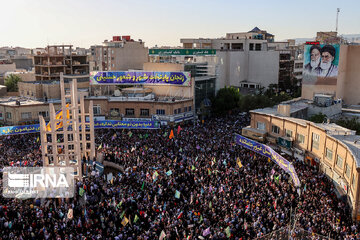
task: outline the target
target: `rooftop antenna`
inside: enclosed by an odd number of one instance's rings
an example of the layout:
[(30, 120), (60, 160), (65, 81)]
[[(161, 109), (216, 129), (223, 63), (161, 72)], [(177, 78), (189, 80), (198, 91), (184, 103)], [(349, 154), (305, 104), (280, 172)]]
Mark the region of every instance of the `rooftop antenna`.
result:
[(336, 21), (336, 32), (338, 32), (338, 15), (339, 17), (340, 8), (337, 8), (337, 12)]

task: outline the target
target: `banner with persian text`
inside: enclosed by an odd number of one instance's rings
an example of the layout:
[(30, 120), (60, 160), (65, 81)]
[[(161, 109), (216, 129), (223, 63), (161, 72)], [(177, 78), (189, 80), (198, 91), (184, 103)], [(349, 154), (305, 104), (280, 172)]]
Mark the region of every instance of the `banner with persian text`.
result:
[(149, 49), (149, 55), (158, 56), (215, 56), (216, 54), (216, 50), (214, 49)]
[(159, 84), (164, 85), (191, 86), (191, 77), (190, 72), (157, 72), (129, 71), (109, 72), (105, 72), (95, 71), (90, 73), (90, 85), (119, 85), (124, 84), (128, 85), (134, 84), (134, 85), (138, 84), (153, 85)]
[(274, 150), (270, 147), (268, 146), (249, 139), (238, 134), (235, 134), (235, 142), (240, 145), (246, 148), (259, 154), (269, 158), (274, 162), (287, 173), (290, 175), (293, 181), (295, 186), (300, 187), (301, 185), (300, 181), (295, 171), (293, 164), (284, 158)]
[[(160, 128), (160, 123), (156, 121), (126, 121), (108, 120), (104, 120), (102, 121), (94, 121), (94, 127), (95, 129), (106, 128), (111, 128), (118, 129), (116, 128), (125, 129), (156, 129)], [(12, 126), (4, 127), (0, 127), (0, 136), (9, 135), (26, 134), (31, 133), (35, 133), (40, 132), (40, 128), (39, 124), (34, 124), (34, 125)]]

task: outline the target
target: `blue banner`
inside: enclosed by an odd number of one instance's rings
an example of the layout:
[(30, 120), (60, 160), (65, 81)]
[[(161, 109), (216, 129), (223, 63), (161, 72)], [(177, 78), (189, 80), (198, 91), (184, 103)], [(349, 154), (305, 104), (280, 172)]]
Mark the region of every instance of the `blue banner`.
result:
[[(160, 123), (156, 121), (126, 121), (108, 120), (104, 120), (102, 121), (94, 121), (94, 127), (95, 129), (106, 128), (118, 128), (123, 129), (121, 128), (132, 129), (156, 129), (160, 128)], [(15, 126), (1, 127), (0, 128), (0, 136), (9, 135), (23, 134), (34, 133), (40, 132), (40, 127), (39, 123), (34, 125)]]
[(133, 72), (135, 71), (113, 72), (100, 72), (96, 71), (90, 73), (90, 85), (106, 85), (117, 84), (115, 85), (124, 84), (159, 84), (171, 85), (186, 86), (190, 86), (191, 80), (190, 72), (145, 72), (139, 71)]
[(295, 186), (300, 187), (301, 185), (300, 181), (291, 162), (288, 161), (270, 147), (268, 146), (249, 139), (238, 134), (235, 134), (235, 142), (240, 145), (250, 150), (269, 158), (291, 176)]
[(160, 128), (160, 126), (159, 122), (151, 121), (124, 121), (108, 120), (105, 120), (101, 121), (94, 121), (94, 127), (95, 129), (104, 128), (117, 128), (136, 129), (155, 129)]
[(5, 135), (10, 135), (23, 134), (40, 132), (40, 125), (38, 124), (34, 124), (36, 125), (30, 125), (16, 126), (0, 127), (0, 136)]

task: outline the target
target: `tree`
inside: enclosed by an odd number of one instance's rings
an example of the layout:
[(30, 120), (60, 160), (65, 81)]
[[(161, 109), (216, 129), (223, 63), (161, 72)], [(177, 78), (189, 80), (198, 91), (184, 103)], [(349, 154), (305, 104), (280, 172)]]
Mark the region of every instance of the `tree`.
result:
[(14, 74), (12, 74), (8, 75), (5, 79), (5, 86), (7, 87), (7, 91), (10, 92), (17, 92), (18, 90), (18, 82), (22, 81), (20, 77)]
[(323, 123), (327, 116), (321, 113), (311, 116), (309, 120), (315, 123)]
[(238, 103), (240, 98), (239, 90), (233, 87), (226, 87), (219, 90), (215, 98), (213, 105), (213, 109), (216, 114), (220, 114), (228, 111), (238, 107)]
[(360, 135), (360, 123), (358, 122), (358, 118), (351, 118), (353, 119), (348, 120), (350, 119), (341, 119), (336, 122), (336, 124), (337, 124), (343, 127), (353, 130), (355, 130), (357, 135)]

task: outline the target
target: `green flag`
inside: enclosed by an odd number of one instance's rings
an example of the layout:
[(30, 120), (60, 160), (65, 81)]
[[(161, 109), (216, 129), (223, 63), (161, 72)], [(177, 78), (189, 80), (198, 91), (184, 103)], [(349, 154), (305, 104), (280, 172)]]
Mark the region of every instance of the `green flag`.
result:
[(141, 188), (142, 191), (144, 188), (144, 180)]
[(199, 223), (201, 223), (203, 220), (202, 214), (200, 217)]
[(139, 138), (142, 139), (143, 138), (142, 134), (139, 134)]
[(135, 224), (138, 220), (140, 218), (136, 215), (135, 214), (134, 222)]
[(132, 137), (133, 134), (130, 130), (128, 133), (129, 137)]
[(144, 137), (147, 138), (148, 138), (149, 134), (147, 132)]
[(80, 188), (79, 191), (79, 195), (82, 197), (85, 191), (83, 188)]
[(212, 208), (212, 202), (210, 200), (209, 207), (210, 208)]
[(229, 225), (225, 230), (225, 232), (228, 238), (230, 238), (231, 234), (231, 231)]
[(180, 197), (180, 192), (177, 190), (176, 189), (175, 198), (179, 199)]
[(194, 165), (192, 165), (192, 170), (195, 170), (196, 169)]
[(123, 211), (120, 216), (121, 219), (124, 217), (125, 211)]

